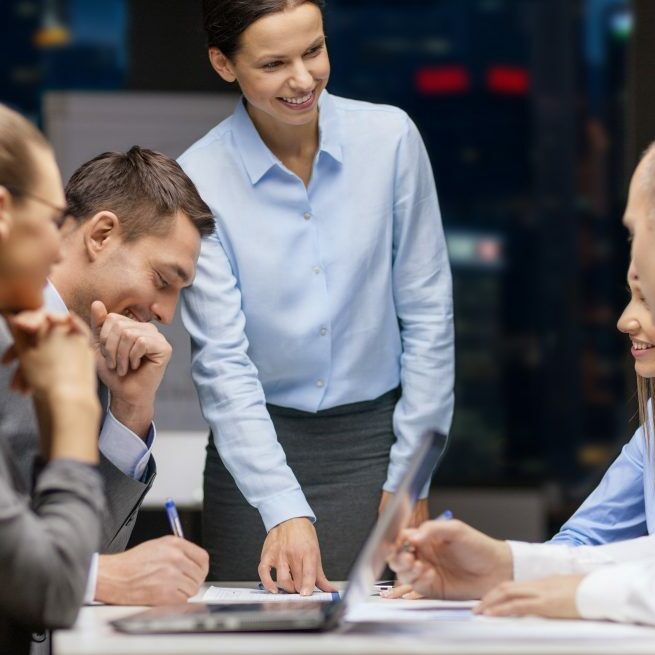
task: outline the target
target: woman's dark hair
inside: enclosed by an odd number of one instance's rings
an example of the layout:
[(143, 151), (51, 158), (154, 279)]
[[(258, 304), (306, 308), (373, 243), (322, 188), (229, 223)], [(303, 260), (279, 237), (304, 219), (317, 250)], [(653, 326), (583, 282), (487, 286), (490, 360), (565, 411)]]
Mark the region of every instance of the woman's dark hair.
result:
[(308, 2), (317, 6), (323, 15), (325, 11), (325, 0), (203, 0), (203, 16), (204, 26), (208, 39), (207, 47), (217, 47), (228, 59), (232, 59), (241, 46), (240, 39), (243, 32), (252, 24), (261, 18), (267, 15), (280, 12)]

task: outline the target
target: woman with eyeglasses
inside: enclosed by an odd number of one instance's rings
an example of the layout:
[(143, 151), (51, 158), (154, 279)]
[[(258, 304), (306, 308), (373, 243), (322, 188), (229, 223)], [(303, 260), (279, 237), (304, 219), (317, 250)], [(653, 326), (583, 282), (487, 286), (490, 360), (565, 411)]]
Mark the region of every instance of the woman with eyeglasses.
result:
[(42, 134), (17, 113), (0, 104), (0, 320), (6, 321), (16, 344), (2, 356), (2, 364), (15, 366), (12, 388), (32, 395), (41, 430), (41, 459), (30, 501), (30, 482), (21, 478), (8, 442), (0, 433), (0, 653), (29, 653), (32, 633), (73, 624), (83, 600), (91, 558), (99, 546), (100, 528), (99, 516), (104, 502), (98, 471), (97, 432), (101, 410), (96, 395), (95, 363), (88, 330), (77, 317), (47, 315), (40, 311), (43, 289), (51, 267), (60, 257), (60, 237), (58, 229), (66, 214), (63, 186), (52, 151)]
[[(195, 283), (183, 296), (183, 317), (193, 345), (193, 375), (205, 417), (211, 428), (205, 471), (203, 539), (211, 558), (210, 579), (253, 579), (259, 575), (267, 589), (311, 593), (315, 585), (330, 590), (327, 578), (344, 579), (377, 517), (395, 491), (419, 439), (427, 429), (448, 433), (452, 416), (454, 367), (451, 277), (436, 190), (428, 155), (416, 126), (402, 109), (333, 96), (326, 90), (331, 68), (323, 22), (324, 0), (205, 0), (203, 7), (211, 65), (223, 80), (237, 85), (242, 95), (233, 114), (193, 145), (179, 159), (217, 219), (217, 235), (204, 241)], [(416, 523), (427, 517), (427, 489), (423, 489), (412, 520)]]

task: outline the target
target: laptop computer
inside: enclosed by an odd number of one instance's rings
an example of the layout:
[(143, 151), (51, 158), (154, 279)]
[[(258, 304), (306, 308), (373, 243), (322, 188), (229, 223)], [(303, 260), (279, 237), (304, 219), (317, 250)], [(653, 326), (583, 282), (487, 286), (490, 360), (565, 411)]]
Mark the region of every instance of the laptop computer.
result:
[(439, 464), (445, 451), (446, 435), (431, 431), (423, 437), (411, 460), (399, 487), (372, 530), (353, 566), (343, 598), (331, 601), (279, 601), (268, 603), (207, 604), (195, 603), (154, 608), (111, 622), (118, 631), (134, 634), (275, 631), (324, 631), (336, 627), (349, 608), (367, 599), (376, 581), (384, 569), (389, 549), (395, 542), (400, 532), (407, 524), (420, 491)]

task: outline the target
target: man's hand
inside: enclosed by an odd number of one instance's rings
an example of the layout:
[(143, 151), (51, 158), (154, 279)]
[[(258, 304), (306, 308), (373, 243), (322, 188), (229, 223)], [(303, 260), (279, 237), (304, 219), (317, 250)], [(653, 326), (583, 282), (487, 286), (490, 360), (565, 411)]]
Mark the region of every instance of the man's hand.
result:
[[(301, 517), (282, 522), (270, 530), (265, 540), (258, 570), (263, 585), (270, 593), (276, 593), (279, 587), (290, 593), (299, 593), (306, 596), (312, 594), (316, 585), (323, 591), (337, 591), (327, 579), (323, 571), (319, 546), (315, 528), (309, 519)], [(271, 576), (271, 571), (274, 567), (276, 574), (276, 583)]]
[(97, 360), (99, 377), (111, 392), (111, 410), (115, 418), (143, 438), (147, 436), (154, 413), (154, 404), (156, 392), (161, 382), (172, 353), (172, 348), (165, 338), (153, 324), (136, 321), (130, 318), (114, 313), (108, 314), (104, 304), (98, 300), (91, 305), (92, 329), (96, 339), (98, 355)]
[(556, 618), (575, 619), (580, 617), (576, 604), (576, 595), (577, 589), (584, 576), (579, 575), (553, 576), (534, 581), (524, 582), (505, 582), (491, 590), (474, 609), (475, 613), (490, 616), (520, 616), (531, 615), (549, 618)]
[[(410, 528), (416, 528), (429, 519), (429, 515), (428, 498), (417, 500), (408, 523), (405, 527)], [(382, 514), (386, 506), (393, 496), (393, 493), (385, 491), (382, 492), (378, 513)]]
[(457, 520), (440, 521), (427, 521), (419, 529), (403, 531), (398, 539), (395, 551), (389, 558), (389, 565), (396, 572), (401, 583), (411, 585), (414, 591), (425, 596), (445, 599), (471, 599), (478, 598), (498, 584), (513, 579), (513, 561), (510, 546), (505, 542), (493, 539)]
[(145, 542), (122, 553), (110, 555), (100, 555), (95, 599), (105, 603), (121, 605), (160, 605), (182, 603), (198, 592), (208, 573), (209, 558), (207, 552), (190, 542), (175, 536), (167, 536)]

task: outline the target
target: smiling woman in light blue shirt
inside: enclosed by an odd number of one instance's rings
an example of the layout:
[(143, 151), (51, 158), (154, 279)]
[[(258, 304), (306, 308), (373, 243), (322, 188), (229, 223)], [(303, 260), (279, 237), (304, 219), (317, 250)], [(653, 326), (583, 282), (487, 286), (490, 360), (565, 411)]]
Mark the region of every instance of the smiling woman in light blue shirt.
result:
[[(309, 593), (315, 582), (326, 589), (314, 524), (315, 519), (328, 576), (344, 577), (379, 508), (395, 490), (419, 438), (428, 428), (448, 432), (452, 418), (454, 361), (451, 278), (435, 185), (427, 153), (415, 125), (401, 109), (334, 97), (325, 90), (329, 71), (320, 0), (237, 2), (233, 0), (206, 0), (204, 7), (212, 65), (226, 81), (237, 81), (244, 95), (233, 114), (187, 150), (179, 161), (217, 218), (217, 234), (204, 242), (195, 283), (183, 296), (183, 318), (192, 340), (194, 377), (204, 415), (212, 429), (205, 475), (204, 539), (212, 558), (211, 578), (251, 579), (258, 572), (267, 588), (274, 590), (269, 572), (274, 567), (281, 587)], [(230, 490), (227, 470), (254, 511)], [(427, 502), (420, 503), (416, 519), (427, 518)]]
[(655, 533), (655, 448), (653, 440), (653, 416), (652, 409), (653, 379), (655, 375), (655, 326), (643, 297), (639, 280), (632, 264), (628, 273), (628, 282), (632, 298), (618, 321), (618, 329), (630, 337), (636, 370), (641, 425), (610, 467), (596, 488), (550, 542), (569, 545), (598, 545), (631, 539)]

